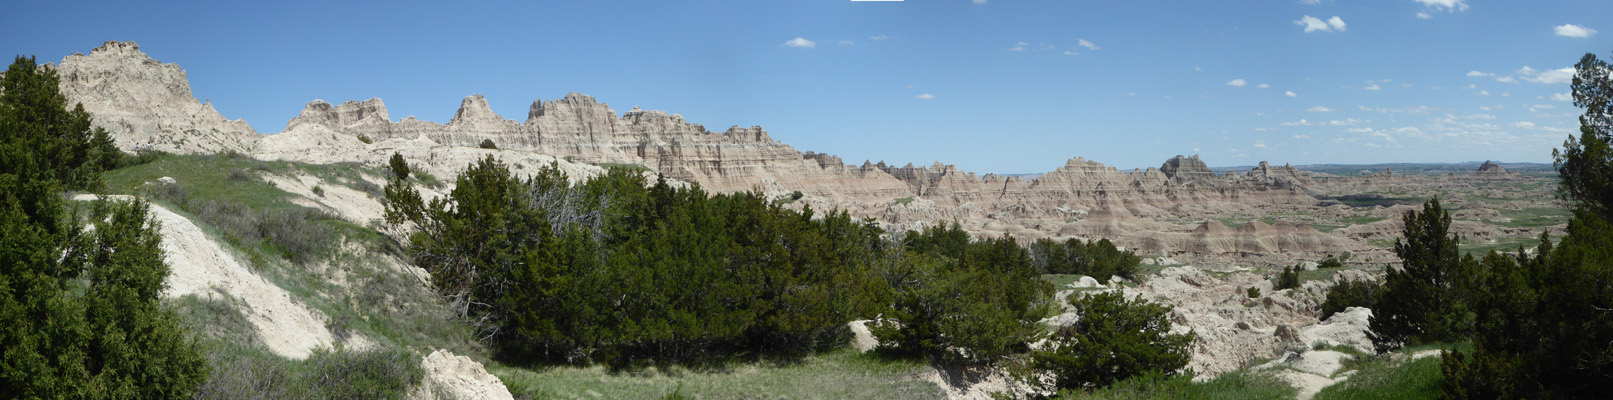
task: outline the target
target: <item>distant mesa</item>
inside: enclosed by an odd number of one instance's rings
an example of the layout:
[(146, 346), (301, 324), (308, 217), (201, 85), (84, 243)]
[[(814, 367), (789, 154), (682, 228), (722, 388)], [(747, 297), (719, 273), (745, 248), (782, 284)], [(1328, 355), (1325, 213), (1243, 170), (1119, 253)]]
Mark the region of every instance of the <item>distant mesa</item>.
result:
[(1502, 165), (1489, 161), (1485, 161), (1474, 173), (1474, 175), (1481, 176), (1509, 176), (1514, 174), (1513, 172), (1509, 172)]

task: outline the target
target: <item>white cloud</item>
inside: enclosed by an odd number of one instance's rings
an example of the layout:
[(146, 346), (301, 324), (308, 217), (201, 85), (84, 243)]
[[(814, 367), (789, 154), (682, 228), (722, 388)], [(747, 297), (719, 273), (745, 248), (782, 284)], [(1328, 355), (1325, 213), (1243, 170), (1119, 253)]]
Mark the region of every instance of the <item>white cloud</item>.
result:
[(1381, 87), (1375, 83), (1370, 83), (1364, 87), (1363, 88), (1364, 90), (1373, 91), (1377, 91), (1381, 90)]
[(1575, 67), (1568, 67), (1559, 69), (1545, 71), (1540, 73), (1534, 77), (1525, 77), (1524, 79), (1531, 82), (1546, 84), (1565, 84), (1571, 82), (1576, 72)]
[(1099, 46), (1096, 45), (1092, 42), (1085, 39), (1078, 39), (1078, 46), (1086, 48), (1090, 50), (1099, 50)]
[(1496, 78), (1496, 81), (1504, 83), (1514, 83), (1512, 84), (1518, 83), (1516, 79), (1513, 77), (1509, 76), (1506, 76), (1502, 77)]
[(1304, 27), (1304, 32), (1307, 33), (1318, 31), (1329, 32), (1346, 30), (1346, 24), (1340, 17), (1335, 16), (1325, 21), (1321, 19), (1307, 15), (1305, 15), (1299, 20), (1293, 22), (1296, 25)]
[(1230, 81), (1225, 84), (1227, 85), (1237, 87), (1241, 87), (1246, 85), (1248, 83), (1243, 79), (1239, 78)]
[(1291, 91), (1285, 91), (1285, 96), (1290, 97), (1297, 97), (1297, 95), (1295, 92)]
[(1413, 0), (1422, 4), (1426, 7), (1437, 9), (1443, 9), (1447, 11), (1464, 11), (1468, 9), (1468, 5), (1466, 4), (1466, 0)]
[(1417, 18), (1422, 19), (1432, 19), (1431, 15), (1425, 12), (1418, 12), (1416, 15)]
[(805, 39), (801, 37), (797, 37), (782, 44), (783, 46), (801, 48), (815, 48), (815, 42)]
[(1263, 83), (1256, 86), (1259, 88), (1270, 88), (1270, 85), (1268, 84)]
[(1292, 136), (1293, 138), (1298, 139), (1307, 139), (1312, 137), (1306, 134), (1297, 134)]
[(853, 41), (849, 40), (841, 40), (837, 42), (839, 45), (844, 46), (854, 45), (855, 44)]
[(887, 35), (883, 34), (879, 34), (879, 35), (870, 36), (869, 39), (872, 40), (885, 40), (891, 38)]
[(1573, 24), (1566, 24), (1564, 25), (1554, 27), (1555, 34), (1559, 36), (1578, 38), (1587, 38), (1597, 33), (1597, 30)]
[(929, 93), (924, 93), (915, 96), (916, 99), (922, 99), (926, 100), (935, 98), (935, 96)]
[(1302, 119), (1296, 122), (1288, 122), (1280, 123), (1280, 125), (1285, 126), (1309, 126), (1313, 124), (1306, 119)]
[(988, 0), (973, 0), (973, 3), (976, 4), (987, 4)]
[(1573, 99), (1569, 93), (1555, 93), (1550, 96), (1550, 100), (1559, 101), (1572, 101)]
[(1321, 3), (1321, 0), (1299, 0), (1298, 2), (1299, 4), (1312, 5), (1317, 5)]
[(1265, 141), (1258, 141), (1253, 144), (1250, 146), (1257, 148), (1265, 148), (1268, 146), (1263, 142)]
[(1471, 77), (1490, 77), (1496, 75), (1493, 73), (1489, 73), (1481, 72), (1476, 70), (1472, 70), (1465, 75)]
[(1333, 112), (1334, 110), (1321, 106), (1316, 106), (1306, 110), (1306, 111), (1313, 112)]
[(1334, 29), (1340, 31), (1345, 31), (1347, 27), (1345, 22), (1338, 16), (1334, 16), (1327, 20), (1327, 24)]
[(1520, 121), (1511, 125), (1514, 127), (1527, 129), (1534, 128), (1537, 126), (1533, 123), (1528, 121)]
[(1477, 94), (1479, 95), (1484, 96), (1488, 96), (1491, 94), (1487, 91), (1481, 91)]
[(1516, 71), (1519, 75), (1523, 75), (1528, 76), (1536, 74), (1538, 71), (1528, 66), (1525, 66)]
[(1068, 50), (1066, 50), (1062, 52), (1064, 55), (1068, 55), (1072, 56), (1081, 54), (1079, 52)]
[(1028, 43), (1021, 41), (1016, 43), (1016, 45), (1008, 50), (1011, 51), (1023, 51), (1027, 49)]

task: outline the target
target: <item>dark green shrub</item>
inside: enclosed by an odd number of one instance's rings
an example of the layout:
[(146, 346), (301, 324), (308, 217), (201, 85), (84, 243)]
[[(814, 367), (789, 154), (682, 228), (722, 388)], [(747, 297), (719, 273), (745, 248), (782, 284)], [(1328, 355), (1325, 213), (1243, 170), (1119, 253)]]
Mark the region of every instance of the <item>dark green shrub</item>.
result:
[(971, 242), (968, 234), (955, 224), (945, 224), (906, 234), (908, 253), (897, 262), (899, 266), (884, 276), (895, 291), (895, 306), (886, 316), (899, 322), (870, 329), (880, 341), (881, 351), (895, 354), (922, 355), (938, 362), (952, 364), (988, 364), (996, 362), (1011, 354), (1023, 353), (1028, 343), (1037, 340), (1042, 333), (1038, 321), (1049, 314), (1053, 306), (1049, 300), (1052, 289), (1030, 262), (1028, 254), (1011, 238), (989, 239)]
[(1262, 295), (1259, 289), (1255, 287), (1250, 287), (1246, 289), (1247, 297), (1252, 298), (1258, 298)]
[(890, 299), (869, 268), (885, 246), (877, 226), (839, 212), (815, 219), (810, 208), (800, 212), (785, 209), (755, 193), (710, 196), (697, 186), (677, 189), (660, 180), (649, 186), (639, 172), (613, 167), (606, 175), (574, 185), (554, 166), (541, 169), (527, 179), (516, 177), (506, 165), (489, 156), (460, 174), (455, 188), (446, 198), (425, 202), (410, 186), (396, 179), (385, 188), (387, 221), (419, 228), (408, 248), (415, 263), (431, 273), (434, 290), (448, 299), (463, 317), (473, 321), (504, 358), (532, 361), (603, 362), (625, 367), (644, 362), (699, 362), (743, 354), (791, 355), (842, 344), (847, 335), (844, 324), (856, 316), (876, 316)]
[(1341, 268), (1345, 265), (1343, 263), (1348, 260), (1351, 255), (1349, 252), (1345, 252), (1338, 256), (1330, 256), (1318, 262), (1318, 269), (1337, 268)]
[(362, 134), (358, 134), (360, 135), (357, 135), (357, 139), (363, 143), (368, 144), (372, 144), (373, 142), (371, 138), (366, 135)]
[(1340, 281), (1330, 288), (1322, 305), (1320, 319), (1325, 320), (1336, 313), (1341, 312), (1350, 307), (1376, 308), (1382, 287), (1379, 282), (1349, 279)]
[(1296, 289), (1300, 286), (1299, 268), (1295, 267), (1284, 267), (1283, 271), (1275, 277), (1273, 282), (1274, 290)]
[(1075, 323), (1059, 328), (1050, 339), (1048, 349), (1032, 352), (1032, 368), (1053, 374), (1056, 389), (1076, 389), (1108, 386), (1118, 381), (1147, 373), (1158, 373), (1168, 377), (1177, 374), (1190, 360), (1195, 333), (1170, 334), (1171, 326), (1169, 319), (1171, 307), (1152, 303), (1141, 299), (1126, 299), (1122, 293), (1103, 292), (1088, 296), (1072, 295), (1070, 301), (1080, 317)]
[(1056, 274), (1076, 274), (1090, 276), (1106, 285), (1112, 276), (1119, 276), (1126, 279), (1134, 279), (1136, 268), (1141, 262), (1141, 258), (1130, 251), (1121, 251), (1106, 239), (1085, 242), (1073, 238), (1061, 243), (1048, 239), (1040, 239), (1030, 245), (1030, 252), (1038, 268), (1045, 273)]
[(411, 172), (409, 165), (401, 155), (400, 153), (395, 152), (389, 161), (390, 169), (396, 179), (403, 180), (407, 180)]
[(86, 219), (95, 223), (94, 231), (86, 231), (77, 212), (69, 212), (62, 192), (66, 189), (98, 186), (101, 172), (116, 165), (121, 157), (103, 130), (92, 128), (90, 116), (81, 106), (69, 110), (53, 69), (36, 66), (33, 58), (18, 57), (0, 80), (0, 322), (0, 397), (15, 398), (188, 398), (208, 372), (197, 343), (183, 329), (173, 309), (162, 306), (161, 293), (170, 268), (162, 261), (161, 238), (144, 202), (94, 202)]
[(479, 145), (478, 147), (484, 149), (496, 149), (498, 148), (491, 139), (484, 139)]

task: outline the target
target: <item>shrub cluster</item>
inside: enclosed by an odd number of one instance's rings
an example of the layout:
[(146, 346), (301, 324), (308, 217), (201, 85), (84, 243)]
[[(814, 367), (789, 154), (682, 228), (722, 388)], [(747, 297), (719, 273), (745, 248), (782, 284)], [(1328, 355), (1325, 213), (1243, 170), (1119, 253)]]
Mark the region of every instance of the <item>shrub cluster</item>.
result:
[(1321, 307), (1321, 314), (1320, 319), (1325, 320), (1336, 313), (1341, 312), (1350, 307), (1376, 308), (1382, 287), (1381, 283), (1370, 281), (1349, 279), (1339, 282), (1330, 288)]
[(970, 362), (990, 362), (1009, 352), (1022, 352), (1039, 333), (1037, 322), (1047, 314), (1051, 286), (1041, 279), (1025, 251), (1009, 238), (974, 242), (957, 226), (909, 233), (904, 241), (889, 240), (872, 221), (853, 219), (841, 211), (818, 218), (810, 207), (794, 212), (756, 193), (709, 195), (697, 186), (677, 187), (659, 179), (652, 184), (636, 171), (613, 167), (603, 176), (574, 184), (556, 168), (547, 166), (525, 180), (514, 176), (506, 165), (490, 156), (467, 168), (447, 198), (424, 201), (407, 182), (395, 178), (386, 188), (388, 222), (419, 229), (409, 240), (412, 260), (431, 273), (433, 288), (479, 327), (484, 337), (506, 358), (625, 366), (643, 362), (699, 362), (746, 354), (795, 355), (844, 343), (848, 320), (885, 315), (888, 323), (875, 330), (893, 351)]
[(788, 211), (756, 194), (709, 195), (697, 187), (675, 187), (660, 180), (651, 185), (639, 174), (613, 167), (607, 175), (573, 185), (557, 168), (544, 168), (528, 179), (516, 178), (505, 164), (490, 157), (467, 168), (448, 197), (425, 203), (407, 183), (395, 179), (386, 189), (388, 222), (408, 223), (419, 229), (409, 243), (413, 261), (430, 272), (435, 290), (455, 304), (461, 314), (477, 322), (485, 337), (506, 357), (571, 362), (600, 361), (622, 366), (642, 361), (699, 361), (735, 354), (796, 353), (844, 343), (847, 322), (855, 315), (874, 315), (889, 300), (872, 297), (886, 293), (870, 269), (883, 250), (876, 225), (838, 213), (814, 219), (812, 211)]
[(1038, 269), (1045, 273), (1056, 274), (1079, 274), (1093, 277), (1101, 283), (1107, 283), (1112, 276), (1119, 276), (1126, 279), (1133, 279), (1141, 258), (1129, 251), (1121, 251), (1107, 239), (1085, 242), (1073, 238), (1061, 243), (1048, 239), (1040, 239), (1031, 244), (1030, 251)]
[(178, 316), (160, 302), (169, 267), (162, 262), (161, 237), (143, 202), (94, 202), (88, 216), (95, 229), (87, 230), (65, 203), (63, 189), (97, 186), (102, 171), (116, 165), (121, 156), (101, 129), (92, 129), (89, 114), (80, 106), (69, 110), (53, 69), (38, 67), (33, 58), (18, 57), (0, 79), (0, 322), (0, 398), (187, 398), (206, 374), (206, 366), (196, 343), (180, 325)]
[(1089, 296), (1074, 293), (1069, 300), (1080, 317), (1075, 323), (1060, 328), (1052, 337), (1047, 349), (1033, 353), (1032, 364), (1035, 369), (1051, 372), (1057, 389), (1078, 389), (1108, 386), (1118, 381), (1151, 372), (1168, 377), (1174, 375), (1188, 363), (1191, 357), (1191, 345), (1195, 339), (1195, 333), (1171, 334), (1170, 307), (1138, 299), (1128, 299), (1118, 292), (1104, 292)]
[(882, 351), (901, 354), (922, 355), (936, 361), (952, 364), (980, 364), (996, 362), (1010, 355), (1028, 351), (1026, 345), (1043, 335), (1038, 321), (1052, 313), (1051, 284), (1041, 279), (1026, 250), (1008, 237), (973, 241), (959, 225), (943, 225), (905, 234), (905, 248), (897, 259), (883, 263), (888, 267), (878, 269), (896, 298), (887, 315), (896, 322), (876, 326), (870, 330), (879, 339)]

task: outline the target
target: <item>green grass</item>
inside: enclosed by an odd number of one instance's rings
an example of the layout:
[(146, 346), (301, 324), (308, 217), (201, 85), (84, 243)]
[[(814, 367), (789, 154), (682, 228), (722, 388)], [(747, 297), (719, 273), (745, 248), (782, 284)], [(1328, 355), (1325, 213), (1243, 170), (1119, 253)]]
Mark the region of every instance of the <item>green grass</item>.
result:
[(895, 199), (895, 202), (902, 205), (906, 205), (914, 201), (915, 197), (903, 197), (905, 198), (901, 198)]
[(1164, 378), (1154, 375), (1138, 377), (1119, 382), (1107, 388), (1088, 391), (1062, 391), (1057, 398), (1066, 400), (1087, 399), (1187, 399), (1191, 400), (1292, 399), (1297, 395), (1297, 390), (1280, 379), (1268, 373), (1237, 371), (1203, 382), (1193, 382), (1191, 377), (1183, 376)]
[(1572, 212), (1564, 209), (1550, 208), (1530, 208), (1522, 210), (1496, 210), (1503, 216), (1512, 220), (1505, 222), (1499, 222), (1485, 221), (1493, 224), (1510, 227), (1535, 228), (1554, 226), (1567, 223), (1572, 216)]
[(889, 359), (844, 348), (834, 351), (812, 355), (796, 361), (744, 363), (713, 368), (691, 369), (678, 366), (614, 372), (603, 366), (578, 367), (555, 366), (530, 369), (494, 364), (488, 370), (500, 378), (517, 398), (546, 399), (640, 399), (661, 398), (673, 392), (694, 398), (759, 398), (820, 399), (862, 398), (875, 399), (930, 399), (943, 397), (942, 389), (931, 383), (915, 379), (915, 375), (931, 369), (919, 361)]
[[(1323, 389), (1313, 398), (1317, 400), (1346, 399), (1434, 399), (1440, 397), (1442, 380), (1441, 358), (1437, 356), (1417, 360), (1392, 361), (1388, 358), (1367, 356), (1346, 362), (1346, 368), (1355, 369), (1356, 373), (1348, 379)], [(1467, 344), (1431, 344), (1404, 349), (1398, 352), (1409, 355), (1419, 351), (1442, 348), (1471, 349)]]
[(1385, 248), (1393, 248), (1395, 241), (1391, 239), (1378, 239), (1369, 241), (1369, 244), (1376, 247)]
[(1493, 242), (1479, 242), (1464, 240), (1460, 245), (1460, 251), (1464, 254), (1469, 254), (1475, 257), (1481, 257), (1487, 254), (1491, 251), (1504, 252), (1511, 252), (1518, 251), (1520, 247), (1527, 249), (1535, 248), (1539, 243), (1538, 237), (1519, 237), (1515, 238), (1503, 238), (1497, 239)]

